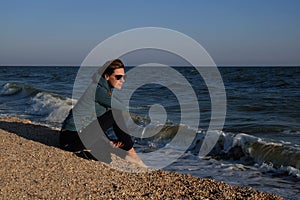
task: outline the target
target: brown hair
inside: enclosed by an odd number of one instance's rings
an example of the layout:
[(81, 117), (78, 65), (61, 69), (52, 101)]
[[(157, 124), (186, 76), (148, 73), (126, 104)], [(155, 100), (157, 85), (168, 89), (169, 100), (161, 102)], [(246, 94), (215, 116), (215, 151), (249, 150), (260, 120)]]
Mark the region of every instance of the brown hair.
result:
[(124, 66), (123, 62), (119, 59), (113, 59), (115, 60), (108, 61), (103, 65), (104, 66), (100, 68), (99, 67), (98, 72), (100, 75), (101, 73), (103, 78), (105, 75), (106, 74), (110, 76), (112, 74), (113, 74), (115, 69), (124, 68)]

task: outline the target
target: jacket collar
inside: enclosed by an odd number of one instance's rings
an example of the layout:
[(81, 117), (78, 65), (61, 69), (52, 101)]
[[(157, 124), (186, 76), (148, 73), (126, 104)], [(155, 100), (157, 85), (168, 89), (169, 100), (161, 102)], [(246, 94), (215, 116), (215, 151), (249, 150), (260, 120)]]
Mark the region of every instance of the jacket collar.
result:
[(109, 91), (111, 90), (111, 89), (108, 84), (107, 80), (105, 80), (102, 76), (97, 73), (95, 73), (92, 78), (93, 82), (98, 84), (98, 85), (103, 87)]

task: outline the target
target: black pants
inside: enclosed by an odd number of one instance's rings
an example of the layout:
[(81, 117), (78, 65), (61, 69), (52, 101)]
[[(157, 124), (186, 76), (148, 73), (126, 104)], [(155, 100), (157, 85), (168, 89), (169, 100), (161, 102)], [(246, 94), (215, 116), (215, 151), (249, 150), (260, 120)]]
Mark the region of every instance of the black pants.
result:
[[(107, 157), (109, 153), (114, 153), (122, 157), (123, 152), (119, 150), (111, 147), (110, 142), (106, 135), (107, 130), (112, 127), (117, 137), (117, 142), (122, 142), (123, 146), (120, 148), (126, 151), (130, 150), (133, 146), (133, 142), (130, 135), (129, 135), (118, 127), (113, 117), (112, 111), (109, 111), (104, 114), (91, 123), (86, 127), (79, 133), (74, 131), (62, 130), (60, 134), (60, 144), (61, 148), (70, 151), (74, 152), (78, 152), (86, 150), (90, 150), (92, 155), (96, 154), (96, 157)], [(94, 158), (95, 157), (90, 155), (86, 157)], [(101, 129), (98, 128), (100, 124)], [(102, 128), (103, 132), (101, 130)], [(84, 140), (84, 142), (81, 141)]]

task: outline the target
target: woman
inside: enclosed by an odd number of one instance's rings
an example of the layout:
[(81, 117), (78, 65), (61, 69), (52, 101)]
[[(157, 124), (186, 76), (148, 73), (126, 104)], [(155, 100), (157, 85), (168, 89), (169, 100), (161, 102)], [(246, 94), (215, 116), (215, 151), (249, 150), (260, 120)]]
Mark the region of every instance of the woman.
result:
[[(119, 127), (113, 118), (111, 102), (114, 101), (113, 105), (117, 107), (121, 110), (123, 105), (115, 98), (112, 99), (112, 90), (115, 89), (121, 90), (122, 86), (125, 81), (125, 74), (124, 65), (120, 59), (115, 59), (105, 63), (103, 67), (101, 68), (94, 74), (92, 83), (90, 84), (88, 88), (76, 104), (73, 109), (70, 110), (69, 114), (63, 123), (60, 135), (60, 142), (61, 148), (67, 150), (75, 152), (82, 152), (90, 158), (96, 159), (95, 154), (98, 160), (109, 162), (111, 159), (111, 153), (114, 153), (126, 159), (145, 166), (136, 153), (133, 147), (133, 142), (130, 136)], [(112, 127), (117, 139), (109, 139), (106, 132)], [(91, 152), (91, 154), (87, 153), (86, 149)], [(124, 150), (127, 152), (124, 154)]]

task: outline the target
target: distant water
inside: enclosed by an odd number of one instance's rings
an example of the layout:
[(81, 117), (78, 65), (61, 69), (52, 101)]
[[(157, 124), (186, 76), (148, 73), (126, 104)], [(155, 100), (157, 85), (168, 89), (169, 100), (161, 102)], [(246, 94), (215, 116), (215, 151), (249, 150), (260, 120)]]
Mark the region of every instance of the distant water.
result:
[[(166, 170), (192, 174), (201, 177), (209, 177), (235, 185), (249, 186), (260, 190), (278, 194), (288, 199), (299, 199), (300, 183), (300, 67), (223, 67), (219, 68), (225, 86), (227, 99), (227, 111), (225, 124), (223, 130), (220, 130), (220, 138), (208, 156), (200, 159), (198, 153), (210, 121), (211, 114), (210, 96), (205, 83), (195, 68), (191, 67), (175, 67), (174, 69), (184, 76), (192, 86), (199, 101), (200, 117), (200, 124), (192, 144), (188, 148), (186, 152), (175, 162), (165, 168)], [(58, 128), (68, 113), (76, 99), (72, 99), (72, 90), (78, 67), (21, 67), (0, 67), (0, 116), (15, 116), (30, 119), (35, 122)], [(141, 123), (148, 118), (150, 105), (160, 104), (166, 109), (168, 122), (161, 134), (151, 139), (142, 139), (136, 138), (136, 148), (141, 153), (157, 150), (168, 143), (175, 135), (179, 125), (185, 127), (180, 121), (180, 103), (172, 91), (162, 85), (153, 83), (141, 86), (133, 94), (130, 100), (130, 111), (142, 117)], [(180, 83), (170, 77), (170, 85), (177, 87)], [(187, 137), (191, 131), (186, 127)], [(158, 121), (154, 128), (161, 126)], [(171, 152), (163, 152), (166, 156)], [(87, 75), (86, 82), (91, 78)], [(195, 117), (191, 114), (191, 118)]]

